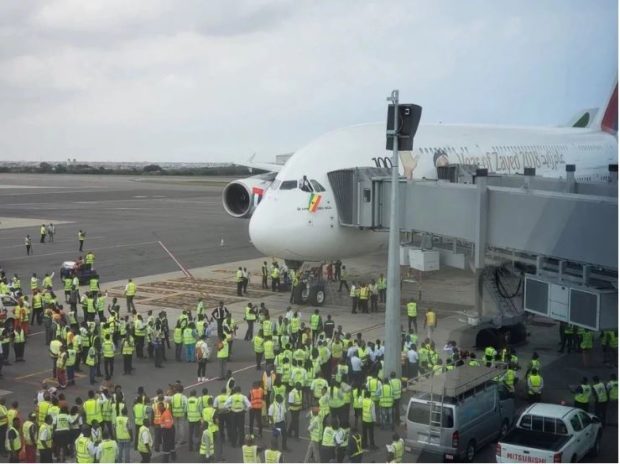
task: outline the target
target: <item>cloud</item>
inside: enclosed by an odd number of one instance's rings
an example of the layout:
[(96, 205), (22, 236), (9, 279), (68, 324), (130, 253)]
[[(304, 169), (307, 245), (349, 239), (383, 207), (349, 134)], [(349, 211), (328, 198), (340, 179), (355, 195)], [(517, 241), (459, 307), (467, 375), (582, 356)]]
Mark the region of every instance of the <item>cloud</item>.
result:
[(135, 2), (62, 0), (53, 2), (7, 2), (0, 4), (0, 140), (0, 158), (64, 159), (67, 152), (81, 159), (190, 160), (242, 159), (256, 150), (265, 159), (300, 147), (324, 131), (346, 125), (384, 118), (385, 98), (393, 88), (400, 88), (403, 98), (424, 105), (424, 121), (559, 124), (580, 108), (596, 106), (606, 96), (617, 65), (617, 4), (609, 0), (595, 3), (554, 1), (497, 2), (377, 1), (200, 0)]

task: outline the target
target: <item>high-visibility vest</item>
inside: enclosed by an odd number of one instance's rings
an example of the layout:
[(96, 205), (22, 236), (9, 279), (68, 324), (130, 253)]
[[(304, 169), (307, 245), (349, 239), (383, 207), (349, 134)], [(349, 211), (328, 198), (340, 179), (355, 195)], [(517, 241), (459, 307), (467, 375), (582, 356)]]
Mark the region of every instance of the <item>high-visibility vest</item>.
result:
[(506, 386), (509, 391), (514, 393), (515, 389), (514, 385), (516, 376), (514, 369), (507, 369), (507, 370), (503, 378), (503, 382)]
[(264, 356), (266, 360), (270, 360), (275, 358), (274, 348), (274, 344), (272, 340), (265, 340), (264, 345)]
[(208, 425), (209, 431), (210, 429), (213, 433), (214, 432), (219, 430), (219, 426), (215, 423), (214, 418), (214, 417), (216, 410), (213, 406), (208, 406), (203, 409), (202, 414), (202, 418)]
[(582, 384), (581, 386), (580, 384), (581, 392), (574, 395), (574, 401), (580, 403), (585, 404), (589, 404), (592, 391), (592, 389), (590, 385), (586, 384)]
[(183, 342), (183, 330), (181, 327), (177, 327), (174, 329), (173, 336), (173, 340), (175, 344), (182, 344)]
[(136, 284), (133, 282), (129, 282), (126, 287), (126, 296), (135, 296), (137, 288), (136, 289)]
[(264, 351), (264, 339), (258, 335), (255, 335), (253, 341), (253, 346), (255, 353), (263, 353)]
[(618, 381), (616, 380), (610, 380), (607, 384), (606, 389), (607, 387), (608, 397), (609, 401), (617, 401), (618, 399)]
[(172, 397), (172, 414), (175, 418), (179, 417), (183, 417), (185, 414), (186, 407), (183, 400), (184, 399), (184, 395), (180, 393), (175, 393)]
[(231, 411), (234, 412), (243, 412), (245, 409), (245, 401), (246, 397), (242, 394), (240, 393), (236, 393), (231, 396)]
[(398, 399), (401, 397), (402, 391), (402, 382), (400, 378), (392, 378), (388, 381), (392, 389), (392, 396), (394, 399)]
[[(41, 450), (44, 449), (51, 449), (52, 445), (52, 433), (51, 426), (45, 423), (40, 426), (38, 433), (37, 440), (37, 449)], [(42, 437), (44, 431), (49, 431), (48, 436), (49, 438), (44, 441), (41, 440), (41, 435)]]
[[(24, 443), (27, 445), (32, 445), (34, 444), (31, 438), (31, 428), (35, 425), (34, 422), (30, 421), (31, 420), (26, 420), (23, 425), (22, 430), (24, 439)], [(36, 433), (35, 436), (36, 438)]]
[(279, 463), (280, 461), (281, 456), (281, 452), (276, 450), (267, 449), (266, 451), (265, 449), (265, 464), (272, 464)]
[(115, 432), (117, 440), (129, 440), (130, 438), (129, 428), (128, 424), (129, 420), (127, 416), (119, 415), (115, 417)]
[(82, 435), (80, 435), (75, 442), (76, 455), (76, 459), (78, 463), (94, 463), (94, 458), (90, 453), (88, 449), (90, 444), (93, 443), (91, 439)]
[(489, 346), (487, 346), (484, 351), (484, 354), (487, 361), (491, 361), (494, 357), (496, 353), (496, 351), (493, 347)]
[(278, 279), (280, 274), (279, 268), (273, 268), (271, 275), (272, 279)]
[(434, 327), (436, 324), (436, 314), (432, 311), (429, 310), (426, 314), (426, 325), (430, 327)]
[(122, 350), (121, 350), (123, 355), (132, 355), (134, 351), (135, 347), (133, 339), (133, 337), (128, 337), (123, 340), (122, 345)]
[(398, 463), (401, 463), (403, 458), (404, 452), (404, 442), (401, 438), (399, 440), (392, 443), (392, 447), (394, 456), (394, 460)]
[(350, 292), (350, 296), (351, 298), (355, 298), (357, 295), (358, 290), (357, 289), (355, 286), (356, 285), (351, 285)]
[(30, 286), (31, 290), (38, 288), (38, 279), (35, 277), (31, 277), (31, 281)]
[(255, 445), (247, 446), (249, 445), (242, 445), (243, 463), (259, 463), (258, 454), (258, 447)]
[(540, 393), (541, 391), (542, 378), (539, 374), (534, 375), (532, 374), (528, 377), (529, 381), (529, 385), (528, 392), (530, 394)]
[(606, 388), (604, 384), (605, 383), (600, 382), (592, 386), (593, 389), (596, 394), (596, 401), (599, 403), (605, 403), (608, 401), (608, 397)]
[(323, 446), (330, 447), (334, 447), (335, 445), (335, 433), (334, 429), (330, 426), (326, 426), (324, 430), (321, 445)]
[[(43, 424), (48, 413), (51, 403), (45, 400), (39, 402), (38, 407), (37, 421), (39, 425)], [(2, 405), (0, 405), (0, 412), (4, 411), (6, 415), (6, 408)], [(0, 425), (4, 425), (2, 420), (0, 418)]]
[(290, 325), (291, 333), (295, 334), (296, 333), (300, 330), (300, 318), (298, 317), (292, 317), (290, 323)]
[(116, 462), (116, 458), (118, 450), (118, 446), (116, 441), (109, 439), (104, 440), (98, 445), (100, 450), (100, 456), (99, 463), (112, 463)]
[(134, 420), (136, 426), (142, 426), (144, 421), (145, 415), (146, 406), (142, 403), (137, 403), (133, 406), (133, 410)]
[(71, 418), (69, 414), (61, 413), (57, 415), (56, 420), (56, 431), (65, 431), (70, 429)]
[(593, 335), (591, 331), (584, 331), (582, 335), (582, 340), (580, 346), (581, 349), (592, 349), (593, 341)]
[(272, 323), (270, 319), (267, 319), (262, 322), (263, 337), (267, 337), (272, 335)]
[(91, 346), (88, 351), (87, 356), (85, 362), (85, 364), (91, 367), (95, 366), (96, 364), (96, 350)]
[[(18, 452), (21, 448), (21, 440), (20, 435), (17, 429), (10, 425), (7, 431), (6, 436), (5, 445), (7, 449), (11, 452)], [(10, 431), (13, 431), (16, 437), (12, 439), (9, 438)]]
[(355, 451), (351, 454), (351, 458), (359, 455), (363, 453), (362, 442), (362, 438), (360, 434), (356, 433), (351, 436), (355, 444)]
[(311, 423), (314, 427), (310, 434), (310, 438), (312, 442), (320, 443), (322, 439), (323, 433), (322, 428), (323, 418), (317, 415), (311, 417)]
[[(147, 445), (149, 445), (149, 449), (152, 442), (152, 437), (149, 428), (143, 425), (139, 429), (137, 443), (138, 441), (137, 448), (140, 453), (148, 453)], [(148, 432), (148, 437), (146, 441), (143, 440), (143, 436), (144, 432)]]
[(251, 408), (254, 409), (261, 409), (263, 405), (264, 401), (263, 400), (264, 393), (262, 388), (253, 388), (250, 392), (250, 398)]
[(372, 409), (374, 406), (373, 400), (370, 398), (364, 398), (362, 401), (362, 421), (365, 422), (369, 423), (373, 422), (372, 413)]
[(391, 386), (388, 384), (383, 384), (381, 390), (381, 395), (379, 401), (380, 406), (385, 408), (389, 408), (393, 407), (393, 403), (392, 390)]
[(220, 342), (222, 343), (222, 344), (220, 349), (218, 350), (217, 354), (217, 358), (220, 359), (224, 359), (228, 358), (229, 354), (229, 346), (227, 341), (225, 340), (224, 340)]
[(417, 303), (412, 301), (407, 304), (407, 311), (408, 317), (416, 317), (417, 315)]
[(200, 400), (196, 397), (190, 396), (187, 401), (187, 415), (188, 421), (193, 423), (199, 421), (201, 417)]
[[(209, 456), (213, 456), (215, 447), (214, 449), (213, 431), (208, 428), (205, 429), (201, 438), (200, 448), (199, 453), (200, 455)], [(206, 443), (208, 437), (209, 447), (207, 451)]]
[(315, 313), (311, 315), (310, 320), (310, 326), (311, 330), (315, 331), (318, 330), (320, 319), (320, 315)]
[(97, 291), (99, 287), (99, 283), (97, 278), (91, 278), (89, 281), (89, 288), (91, 292)]
[(369, 296), (369, 291), (368, 287), (365, 286), (360, 288), (360, 292), (359, 296), (360, 300), (367, 300)]
[(134, 333), (136, 337), (142, 337), (146, 335), (146, 330), (145, 326), (142, 321), (138, 319), (134, 321)]
[(294, 388), (294, 389), (290, 390), (293, 395), (294, 402), (290, 405), (290, 410), (293, 411), (300, 411), (302, 407), (302, 393), (298, 390)]
[(102, 345), (102, 349), (104, 358), (113, 358), (115, 354), (114, 351), (114, 345), (112, 341), (110, 340), (105, 340)]
[(195, 345), (196, 343), (196, 339), (194, 335), (194, 329), (188, 327), (183, 330), (183, 344), (186, 345)]
[(243, 281), (243, 271), (240, 269), (236, 271), (236, 283), (237, 281), (239, 283)]
[(93, 420), (97, 420), (100, 424), (103, 419), (102, 415), (101, 406), (96, 399), (88, 399), (83, 403), (83, 407), (85, 414), (86, 418), (86, 422), (88, 425), (92, 425)]
[(248, 307), (245, 308), (245, 319), (248, 321), (252, 321), (256, 320), (256, 315), (252, 309), (252, 308), (248, 306)]

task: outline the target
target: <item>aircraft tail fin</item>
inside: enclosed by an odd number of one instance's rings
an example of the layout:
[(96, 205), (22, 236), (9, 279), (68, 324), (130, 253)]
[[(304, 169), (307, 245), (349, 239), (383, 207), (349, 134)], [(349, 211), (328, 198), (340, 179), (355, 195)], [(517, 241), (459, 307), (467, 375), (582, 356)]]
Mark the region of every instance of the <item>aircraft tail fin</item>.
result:
[(615, 85), (607, 101), (603, 111), (599, 112), (594, 122), (593, 127), (599, 127), (603, 131), (608, 132), (616, 135), (618, 131), (618, 81), (616, 77)]
[(583, 128), (587, 128), (591, 127), (596, 116), (598, 112), (598, 108), (590, 108), (577, 112), (563, 127)]

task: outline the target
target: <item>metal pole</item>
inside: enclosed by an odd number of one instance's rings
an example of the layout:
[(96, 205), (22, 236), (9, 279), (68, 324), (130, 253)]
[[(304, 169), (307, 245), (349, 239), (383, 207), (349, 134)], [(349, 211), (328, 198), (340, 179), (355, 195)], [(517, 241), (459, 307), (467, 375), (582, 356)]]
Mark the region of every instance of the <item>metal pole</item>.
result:
[(385, 318), (385, 339), (384, 376), (389, 377), (391, 372), (395, 372), (397, 377), (401, 377), (401, 333), (400, 310), (400, 264), (399, 249), (400, 243), (399, 222), (400, 204), (399, 197), (399, 165), (398, 142), (399, 112), (398, 108), (399, 96), (399, 91), (395, 89), (387, 100), (392, 102), (394, 106), (394, 122), (392, 168), (391, 202), (390, 215), (388, 261), (387, 278), (387, 292)]

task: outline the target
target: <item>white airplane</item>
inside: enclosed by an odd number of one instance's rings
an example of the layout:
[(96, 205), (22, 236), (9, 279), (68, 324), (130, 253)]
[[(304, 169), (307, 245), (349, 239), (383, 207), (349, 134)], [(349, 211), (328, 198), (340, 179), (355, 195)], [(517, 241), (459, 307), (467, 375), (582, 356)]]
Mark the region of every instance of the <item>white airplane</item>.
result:
[[(327, 175), (329, 171), (357, 167), (391, 167), (391, 153), (385, 150), (386, 126), (384, 122), (358, 125), (329, 132), (294, 153), (284, 165), (248, 162), (247, 166), (272, 171), (267, 174), (236, 180), (226, 186), (223, 192), (223, 204), (228, 213), (236, 217), (250, 217), (249, 232), (253, 245), (264, 254), (292, 261), (323, 261), (367, 254), (387, 246), (388, 233), (340, 226), (334, 196)], [(488, 169), (489, 173), (508, 174), (523, 173), (524, 167), (535, 167), (537, 175), (548, 177), (564, 177), (566, 164), (576, 164), (575, 178), (580, 181), (609, 181), (608, 164), (617, 164), (618, 152), (617, 134), (618, 106), (616, 84), (604, 111), (597, 114), (592, 110), (581, 111), (566, 127), (515, 127), (480, 125), (421, 124), (415, 137), (413, 151), (400, 152), (401, 175), (411, 178), (437, 179), (437, 167), (451, 163), (469, 164)]]

